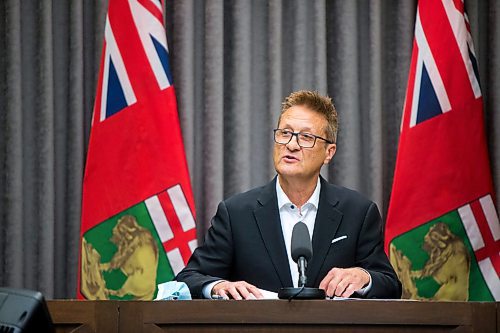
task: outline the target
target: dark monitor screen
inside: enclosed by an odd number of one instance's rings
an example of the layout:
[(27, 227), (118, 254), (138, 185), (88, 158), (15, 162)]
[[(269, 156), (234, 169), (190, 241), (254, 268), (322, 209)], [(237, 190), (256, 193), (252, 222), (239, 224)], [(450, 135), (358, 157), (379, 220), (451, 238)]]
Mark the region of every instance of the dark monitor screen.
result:
[(40, 292), (22, 289), (6, 288), (0, 288), (0, 333), (37, 332), (47, 332), (51, 333), (55, 331), (43, 296)]

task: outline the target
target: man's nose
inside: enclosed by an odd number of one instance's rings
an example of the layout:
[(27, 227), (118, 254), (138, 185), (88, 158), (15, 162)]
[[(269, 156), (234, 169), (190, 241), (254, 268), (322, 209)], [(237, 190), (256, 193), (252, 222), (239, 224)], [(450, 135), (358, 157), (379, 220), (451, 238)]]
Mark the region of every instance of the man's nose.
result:
[(291, 139), (287, 145), (286, 145), (288, 149), (293, 150), (299, 150), (301, 148), (298, 142), (298, 135), (293, 135)]

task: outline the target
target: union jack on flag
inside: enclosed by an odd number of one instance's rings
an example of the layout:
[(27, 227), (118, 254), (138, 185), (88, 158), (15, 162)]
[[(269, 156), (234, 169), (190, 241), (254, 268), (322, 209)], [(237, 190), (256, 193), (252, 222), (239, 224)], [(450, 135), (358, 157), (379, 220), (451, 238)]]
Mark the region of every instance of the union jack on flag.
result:
[[(161, 3), (156, 0), (131, 0), (129, 3), (133, 21), (140, 39), (140, 43), (144, 52), (147, 57), (148, 63), (156, 79), (158, 86), (161, 90), (168, 88), (172, 83), (172, 78), (169, 65), (168, 50), (165, 31), (163, 24), (162, 10)], [(135, 103), (137, 100), (136, 94), (130, 80), (128, 72), (123, 59), (122, 53), (119, 46), (116, 41), (115, 34), (111, 25), (108, 14), (106, 19), (104, 45), (103, 46), (103, 54), (104, 62), (102, 68), (102, 90), (100, 98), (99, 118), (101, 122), (108, 117)], [(130, 46), (122, 44), (122, 48)]]
[(403, 297), (421, 299), (466, 300), (500, 300), (500, 225), (494, 203), (495, 198), (488, 155), (483, 115), (483, 100), (479, 83), (478, 66), (472, 40), (470, 25), (461, 0), (420, 0), (417, 9), (415, 27), (415, 35), (393, 185), (386, 225), (385, 248), (403, 284)]
[[(454, 57), (449, 57), (448, 43), (438, 44), (442, 37), (438, 35), (439, 27), (434, 28), (426, 34), (422, 26), (420, 11), (421, 5), (417, 11), (415, 27), (415, 36), (413, 48), (415, 64), (412, 64), (410, 75), (414, 85), (409, 89), (413, 88), (412, 95), (417, 97), (412, 99), (410, 126), (414, 126), (423, 121), (452, 110), (449, 93), (458, 104), (460, 100), (459, 95), (466, 92), (468, 99), (471, 92), (476, 100), (481, 96), (477, 63), (473, 45), (469, 22), (467, 16), (464, 12), (463, 3), (459, 1), (442, 1), (444, 12), (440, 13), (446, 16), (445, 20), (450, 25), (452, 36), (448, 36), (454, 45), (456, 53)], [(469, 86), (464, 82), (460, 84), (454, 83), (455, 73), (439, 70), (440, 66), (445, 66), (444, 62), (447, 58), (451, 58), (465, 72)], [(460, 39), (456, 36), (466, 36)], [(424, 23), (426, 13), (424, 13)]]
[(157, 0), (110, 0), (106, 20), (103, 49), (84, 179), (81, 230), (81, 242), (78, 297), (90, 299), (152, 299), (156, 296), (158, 284), (171, 280), (184, 266), (197, 245), (196, 236), (194, 203), (182, 139), (172, 78), (165, 29), (163, 25), (163, 4)]

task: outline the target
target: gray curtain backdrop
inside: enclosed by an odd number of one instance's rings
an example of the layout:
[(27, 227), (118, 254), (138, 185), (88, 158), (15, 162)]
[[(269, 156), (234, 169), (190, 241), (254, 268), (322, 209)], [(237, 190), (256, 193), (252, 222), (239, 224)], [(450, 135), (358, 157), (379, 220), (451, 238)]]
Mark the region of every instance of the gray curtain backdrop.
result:
[[(246, 0), (222, 1), (169, 0), (166, 4), (166, 24), (182, 129), (195, 197), (199, 235), (201, 240), (220, 199), (265, 183), (274, 176), (271, 157), (272, 135), (283, 98), (296, 89), (314, 89), (333, 97), (340, 116), (340, 129), (337, 154), (332, 164), (322, 172), (331, 182), (357, 189), (377, 202), (384, 216), (388, 207), (412, 45), (416, 1), (350, 1)], [(102, 42), (107, 1), (31, 1), (3, 0), (0, 4), (0, 285), (41, 290), (48, 298), (75, 297), (76, 289), (82, 180)], [(491, 161), (496, 192), (500, 193), (500, 116), (500, 1), (466, 1), (479, 63)]]

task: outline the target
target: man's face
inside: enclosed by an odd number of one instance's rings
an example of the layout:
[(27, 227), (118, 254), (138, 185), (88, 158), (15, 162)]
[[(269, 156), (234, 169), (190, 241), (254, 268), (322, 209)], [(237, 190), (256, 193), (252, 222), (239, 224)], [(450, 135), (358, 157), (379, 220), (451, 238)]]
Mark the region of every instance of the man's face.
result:
[[(336, 149), (336, 145), (327, 143), (321, 139), (317, 139), (313, 148), (303, 148), (298, 145), (296, 136), (293, 136), (291, 141), (286, 145), (275, 143), (273, 156), (275, 168), (280, 177), (285, 178), (289, 177), (304, 180), (313, 180), (318, 176), (322, 165), (328, 163), (334, 156)], [(294, 132), (299, 132), (310, 133), (321, 137), (326, 138), (326, 129), (328, 124), (326, 119), (323, 115), (304, 106), (297, 105), (290, 108), (282, 114), (278, 128), (283, 129), (288, 129)]]

